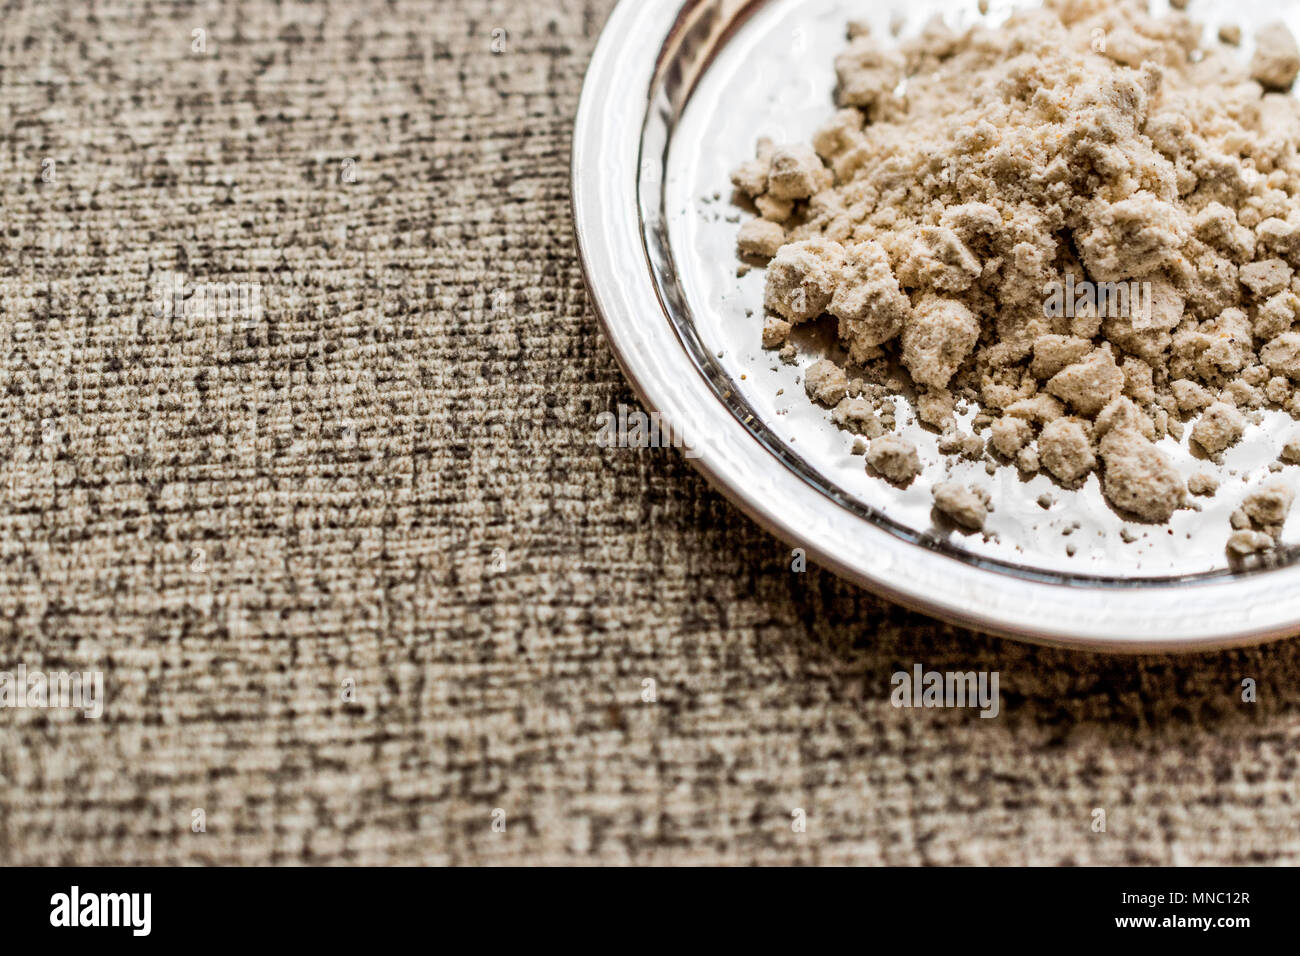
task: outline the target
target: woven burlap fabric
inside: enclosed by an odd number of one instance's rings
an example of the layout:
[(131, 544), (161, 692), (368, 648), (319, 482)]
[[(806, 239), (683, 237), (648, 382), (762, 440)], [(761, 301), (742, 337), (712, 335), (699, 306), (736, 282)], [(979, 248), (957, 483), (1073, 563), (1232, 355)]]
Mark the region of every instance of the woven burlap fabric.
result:
[[(611, 2), (504, 3), (482, 0), (326, 3), (64, 3), (6, 6), (0, 45), (3, 198), (0, 360), (0, 669), (103, 671), (107, 701), (99, 721), (66, 710), (0, 709), (0, 861), (7, 863), (1121, 863), (1300, 862), (1296, 773), (1300, 736), (1300, 644), (1186, 658), (1107, 658), (1039, 649), (964, 632), (892, 606), (816, 568), (793, 573), (790, 552), (708, 487), (676, 451), (597, 448), (597, 415), (634, 401), (588, 307), (571, 235), (567, 157), (581, 79)], [(904, 710), (889, 705), (890, 673), (920, 663), (933, 670), (997, 669), (1003, 710), (991, 721), (970, 710)], [(180, 273), (192, 295), (228, 282), (257, 288), (261, 313), (155, 312), (157, 282)], [(1243, 679), (1257, 682), (1258, 702), (1241, 702)]]

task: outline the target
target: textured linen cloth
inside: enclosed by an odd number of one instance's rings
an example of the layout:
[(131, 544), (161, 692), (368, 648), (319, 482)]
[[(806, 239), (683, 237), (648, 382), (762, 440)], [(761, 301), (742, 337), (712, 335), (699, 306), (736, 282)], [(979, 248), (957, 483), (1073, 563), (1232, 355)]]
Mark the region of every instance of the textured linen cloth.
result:
[[(571, 232), (567, 159), (580, 82), (611, 0), (425, 0), (247, 3), (20, 3), (6, 5), (0, 36), (1, 201), (0, 669), (103, 671), (106, 701), (98, 721), (69, 710), (0, 708), (0, 862), (11, 864), (566, 863), (1299, 863), (1300, 643), (1192, 657), (1119, 658), (1044, 650), (965, 632), (893, 606), (816, 568), (794, 574), (789, 551), (707, 486), (677, 451), (597, 448), (597, 415), (634, 401), (587, 305)], [(892, 708), (890, 674), (918, 663), (931, 670), (998, 670), (1002, 713)], [(257, 294), (234, 311), (158, 309), (157, 284), (178, 275), (191, 298), (239, 282)], [(1258, 702), (1241, 701), (1245, 678), (1256, 681)]]

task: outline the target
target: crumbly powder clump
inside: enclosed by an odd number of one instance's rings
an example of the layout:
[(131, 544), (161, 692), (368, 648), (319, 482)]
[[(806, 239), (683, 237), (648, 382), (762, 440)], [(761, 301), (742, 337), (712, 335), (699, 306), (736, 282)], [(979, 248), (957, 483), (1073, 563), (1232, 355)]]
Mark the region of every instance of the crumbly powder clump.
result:
[(867, 463), (888, 480), (903, 486), (910, 484), (913, 479), (921, 473), (921, 467), (917, 450), (913, 443), (894, 434), (886, 434), (873, 440), (868, 447), (867, 456)]
[(742, 254), (756, 256), (769, 259), (776, 255), (785, 241), (785, 233), (779, 224), (760, 218), (745, 222), (738, 233), (737, 245)]
[(805, 373), (805, 390), (810, 398), (822, 404), (834, 407), (846, 396), (848, 388), (848, 378), (844, 369), (827, 359), (823, 359), (809, 367)]
[[(1213, 459), (1232, 447), (1260, 408), (1282, 408), (1300, 419), (1300, 103), (1288, 93), (1300, 70), (1300, 51), (1284, 25), (1265, 28), (1248, 65), (1230, 48), (1235, 32), (1202, 47), (1202, 28), (1179, 10), (1153, 17), (1137, 0), (1046, 0), (1042, 8), (1016, 12), (1003, 24), (954, 32), (935, 20), (917, 38), (898, 43), (857, 29), (836, 61), (838, 110), (806, 146), (759, 142), (756, 158), (737, 169), (732, 180), (761, 216), (741, 229), (743, 253), (771, 258), (766, 273), (764, 344), (781, 348), (793, 326), (829, 315), (858, 381), (883, 385), (905, 379), (920, 422), (955, 433), (957, 408), (975, 406), (994, 460), (1077, 487), (1098, 471), (1106, 499), (1125, 516), (1162, 523), (1187, 502), (1188, 488), (1158, 442), (1183, 436)], [(872, 438), (867, 462), (890, 480), (912, 480), (912, 461), (883, 435)], [(806, 376), (810, 396), (832, 407), (845, 397), (840, 377), (816, 365)], [(959, 441), (946, 442), (952, 454), (970, 451)]]
[(1192, 439), (1203, 451), (1212, 456), (1218, 455), (1228, 447), (1240, 439), (1245, 427), (1245, 419), (1236, 408), (1223, 402), (1217, 402), (1209, 406), (1192, 430)]
[(1231, 523), (1235, 530), (1228, 540), (1228, 552), (1238, 558), (1271, 550), (1277, 544), (1294, 499), (1294, 492), (1288, 485), (1273, 479), (1251, 492), (1243, 499), (1241, 507), (1233, 513)]
[(973, 531), (982, 529), (989, 511), (989, 499), (987, 493), (975, 487), (967, 487), (953, 481), (945, 481), (935, 485), (932, 491), (933, 502), (936, 509), (962, 528)]

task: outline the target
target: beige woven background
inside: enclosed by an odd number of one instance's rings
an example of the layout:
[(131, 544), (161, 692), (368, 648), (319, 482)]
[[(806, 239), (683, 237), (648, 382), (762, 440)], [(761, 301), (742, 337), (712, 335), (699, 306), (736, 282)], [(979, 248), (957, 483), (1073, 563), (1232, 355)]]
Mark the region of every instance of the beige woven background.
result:
[[(1296, 771), (1300, 740), (1300, 643), (1198, 658), (1100, 658), (1036, 649), (962, 632), (888, 605), (824, 572), (791, 573), (788, 552), (712, 491), (674, 451), (598, 450), (595, 416), (632, 399), (587, 307), (571, 237), (567, 176), (569, 137), (583, 72), (611, 2), (454, 0), (7, 5), (0, 37), (3, 221), (0, 225), (0, 668), (103, 670), (109, 701), (99, 722), (66, 711), (0, 710), (0, 863), (1099, 863), (1300, 862)], [(935, 669), (996, 668), (1002, 676), (1003, 716), (890, 708), (889, 674), (918, 662)], [(195, 283), (260, 282), (265, 314), (252, 323), (204, 315), (161, 321), (150, 314), (152, 283), (179, 271)], [(1242, 678), (1258, 681), (1259, 703), (1240, 702)], [(1091, 832), (1095, 807), (1107, 809), (1107, 833)], [(792, 831), (792, 809), (807, 811), (807, 832)], [(641, 702), (644, 679), (656, 681), (658, 702)]]

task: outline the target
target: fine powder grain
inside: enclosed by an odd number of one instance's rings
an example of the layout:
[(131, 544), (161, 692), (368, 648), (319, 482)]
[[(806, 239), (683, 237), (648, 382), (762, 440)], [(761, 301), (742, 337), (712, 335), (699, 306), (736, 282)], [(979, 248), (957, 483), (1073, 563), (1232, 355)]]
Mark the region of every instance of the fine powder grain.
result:
[[(790, 353), (793, 327), (829, 315), (848, 362), (818, 361), (804, 376), (810, 398), (835, 410), (835, 423), (868, 438), (867, 468), (891, 482), (908, 483), (921, 471), (914, 446), (893, 433), (892, 400), (904, 395), (945, 453), (1046, 474), (1066, 488), (1078, 488), (1095, 472), (1108, 502), (1126, 518), (1161, 523), (1218, 485), (1201, 473), (1189, 488), (1157, 441), (1187, 437), (1193, 453), (1217, 462), (1269, 408), (1300, 416), (1300, 104), (1289, 92), (1300, 69), (1300, 51), (1285, 25), (1262, 29), (1248, 63), (1234, 49), (1240, 33), (1227, 28), (1205, 44), (1203, 28), (1178, 9), (1158, 18), (1130, 0), (1048, 0), (1041, 8), (1014, 13), (1005, 23), (955, 33), (936, 17), (913, 40), (879, 40), (859, 23), (836, 61), (838, 110), (807, 144), (758, 143), (756, 158), (735, 169), (732, 182), (757, 214), (737, 236), (741, 255), (767, 261), (763, 345)], [(936, 481), (935, 507), (965, 528), (980, 528), (990, 504), (982, 490)], [(1286, 514), (1271, 485), (1275, 509), (1263, 521), (1244, 508), (1228, 553), (1239, 556), (1273, 547)], [(974, 435), (960, 434), (956, 413), (972, 407)]]

